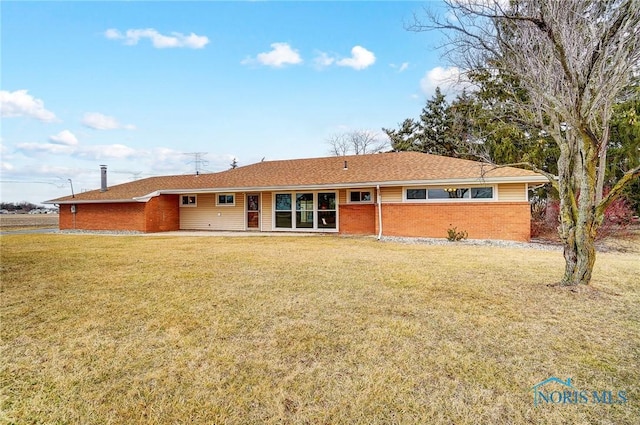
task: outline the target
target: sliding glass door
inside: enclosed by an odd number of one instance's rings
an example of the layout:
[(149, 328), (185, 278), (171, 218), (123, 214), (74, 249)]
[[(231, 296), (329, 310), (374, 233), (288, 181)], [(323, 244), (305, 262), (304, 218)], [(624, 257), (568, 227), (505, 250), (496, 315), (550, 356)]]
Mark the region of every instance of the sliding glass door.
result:
[(276, 193), (274, 197), (274, 227), (277, 229), (298, 229), (302, 230), (333, 229), (337, 228), (336, 192), (293, 192), (291, 193)]

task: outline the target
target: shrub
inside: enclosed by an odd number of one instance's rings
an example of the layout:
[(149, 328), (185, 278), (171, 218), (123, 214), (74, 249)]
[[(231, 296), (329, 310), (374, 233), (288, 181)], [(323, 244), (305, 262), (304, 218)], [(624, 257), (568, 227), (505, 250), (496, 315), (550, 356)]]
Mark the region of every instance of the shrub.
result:
[[(629, 226), (633, 223), (633, 210), (625, 198), (619, 198), (611, 203), (605, 211), (603, 222), (598, 229), (596, 240), (601, 240), (613, 236), (624, 236), (628, 235)], [(559, 223), (559, 200), (538, 200), (532, 204), (531, 237), (550, 237), (557, 234), (557, 230)]]
[(606, 210), (602, 225), (599, 227), (596, 239), (601, 240), (612, 236), (629, 237), (629, 228), (633, 221), (634, 212), (627, 200), (623, 198), (618, 198), (610, 204)]
[(459, 241), (467, 238), (468, 234), (466, 231), (462, 231), (458, 232), (456, 227), (452, 227), (454, 228), (449, 228), (447, 231), (447, 239), (452, 242)]

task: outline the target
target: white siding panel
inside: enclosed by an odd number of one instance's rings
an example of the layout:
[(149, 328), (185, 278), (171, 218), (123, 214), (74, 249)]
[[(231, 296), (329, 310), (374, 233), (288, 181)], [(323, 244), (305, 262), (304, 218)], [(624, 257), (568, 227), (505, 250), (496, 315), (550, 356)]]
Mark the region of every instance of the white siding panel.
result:
[(381, 187), (380, 191), (381, 197), (381, 203), (398, 203), (402, 202), (403, 196), (403, 187)]
[(340, 189), (338, 192), (338, 205), (346, 204), (347, 202), (347, 190), (345, 189)]
[(527, 201), (526, 183), (514, 183), (512, 184), (498, 184), (498, 201)]
[(262, 202), (261, 211), (261, 227), (262, 231), (272, 231), (273, 200), (273, 194), (270, 192), (261, 192), (261, 204)]
[(245, 211), (244, 207), (245, 203), (244, 194), (235, 193), (235, 206), (216, 206), (216, 194), (199, 194), (197, 198), (197, 207), (191, 208), (180, 208), (180, 228), (187, 230), (245, 230)]

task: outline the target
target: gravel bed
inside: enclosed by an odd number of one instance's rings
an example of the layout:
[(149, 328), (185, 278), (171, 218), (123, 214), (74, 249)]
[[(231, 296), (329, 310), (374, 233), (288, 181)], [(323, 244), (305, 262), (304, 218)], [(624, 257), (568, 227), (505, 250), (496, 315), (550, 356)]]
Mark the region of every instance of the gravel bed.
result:
[[(457, 245), (468, 246), (485, 246), (511, 248), (521, 248), (553, 251), (562, 249), (562, 245), (536, 242), (525, 242), (498, 240), (491, 240), (469, 239), (455, 242), (451, 242), (443, 238), (419, 238), (388, 236), (382, 236), (381, 242), (392, 242), (408, 244), (417, 244), (447, 246), (453, 246)], [(97, 230), (62, 230), (57, 233), (64, 234), (111, 235), (109, 236), (120, 235), (150, 235), (143, 232), (135, 231), (119, 231)], [(154, 233), (154, 235), (161, 235), (164, 233)], [(185, 235), (192, 235), (188, 232), (184, 232)], [(211, 236), (216, 236), (216, 233), (211, 233)]]
[(461, 245), (464, 246), (485, 246), (511, 248), (520, 248), (542, 250), (554, 251), (563, 250), (561, 245), (533, 242), (525, 242), (498, 240), (491, 240), (469, 239), (455, 242), (451, 242), (446, 239), (438, 238), (415, 238), (405, 237), (383, 236), (380, 241), (387, 242), (394, 242), (410, 244), (441, 245), (440, 246), (446, 245), (451, 246)]
[(99, 235), (111, 235), (109, 236), (118, 235), (142, 235), (145, 233), (138, 231), (124, 231), (102, 230), (88, 230), (70, 229), (68, 230), (60, 230), (59, 233), (64, 234), (76, 234)]

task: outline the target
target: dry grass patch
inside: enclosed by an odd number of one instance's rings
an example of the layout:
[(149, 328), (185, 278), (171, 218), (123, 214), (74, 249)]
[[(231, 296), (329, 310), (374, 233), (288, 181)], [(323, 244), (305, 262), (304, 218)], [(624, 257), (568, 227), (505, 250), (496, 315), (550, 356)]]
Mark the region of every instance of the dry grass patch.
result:
[(58, 227), (59, 219), (59, 214), (0, 214), (0, 230), (4, 231), (21, 229), (56, 228)]
[[(598, 257), (592, 288), (575, 292), (546, 285), (559, 279), (563, 265), (560, 252), (484, 247), (407, 245), (333, 237), (283, 238), (188, 238), (67, 235), (2, 236), (2, 302), (1, 409), (7, 423), (296, 423), (454, 423), (458, 424), (593, 423), (633, 424), (640, 415), (638, 372), (640, 365), (640, 264), (636, 253), (601, 253)], [(551, 376), (570, 378), (581, 389), (622, 389), (630, 395), (625, 405), (533, 406), (532, 385)]]

